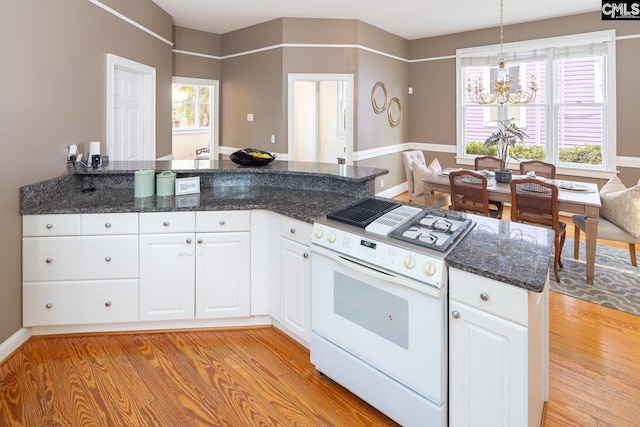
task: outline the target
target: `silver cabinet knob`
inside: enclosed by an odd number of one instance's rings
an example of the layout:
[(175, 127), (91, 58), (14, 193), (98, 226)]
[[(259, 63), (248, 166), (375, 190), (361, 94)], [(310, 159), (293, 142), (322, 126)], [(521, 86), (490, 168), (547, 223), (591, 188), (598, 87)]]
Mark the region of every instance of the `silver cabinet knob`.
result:
[(52, 303), (47, 303), (45, 306), (46, 309), (51, 309), (52, 307)]
[(52, 263), (53, 262), (52, 258), (47, 258), (45, 262), (48, 264)]
[(203, 239), (198, 239), (197, 242), (198, 244), (202, 244), (203, 243)]
[(113, 259), (109, 256), (107, 256), (106, 258), (105, 256), (105, 261), (107, 262), (111, 262), (112, 260)]
[(223, 219), (222, 218), (219, 222), (219, 224), (223, 226), (224, 225), (226, 224), (226, 221)]
[(170, 224), (170, 222), (168, 221), (164, 221), (163, 224), (164, 227), (168, 227)]
[(105, 303), (105, 307), (110, 307), (112, 304), (112, 302), (110, 301), (106, 301)]
[(309, 257), (309, 253), (304, 253), (303, 256), (303, 258), (308, 259)]
[(111, 226), (111, 223), (107, 222), (106, 224), (105, 222), (105, 226), (104, 224), (105, 228), (109, 229), (110, 227), (111, 229), (112, 224)]
[(453, 311), (452, 314), (451, 314), (454, 319), (459, 319), (460, 317), (460, 313), (457, 311)]
[(482, 301), (487, 301), (489, 300), (489, 296), (488, 294), (483, 292), (483, 293), (480, 294), (480, 297)]
[(51, 223), (45, 225), (46, 229), (51, 229), (53, 228), (53, 224), (49, 224)]
[(191, 238), (187, 238), (186, 241), (187, 244), (191, 244), (192, 243), (192, 239)]
[(295, 228), (291, 228), (290, 231), (291, 234), (295, 234), (296, 230)]

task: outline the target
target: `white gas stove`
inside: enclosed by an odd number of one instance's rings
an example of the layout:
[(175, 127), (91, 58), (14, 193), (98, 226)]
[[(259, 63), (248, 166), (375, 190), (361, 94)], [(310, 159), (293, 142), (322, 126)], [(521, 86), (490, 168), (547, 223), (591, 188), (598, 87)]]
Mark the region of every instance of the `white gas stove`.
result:
[(447, 423), (447, 307), (448, 276), (444, 258), (474, 224), (464, 214), (419, 208), (377, 199), (364, 199), (354, 204), (333, 212), (314, 224), (311, 242), (311, 268), (312, 272), (311, 295), (312, 312), (311, 361), (319, 370), (356, 394), (404, 426), (428, 426), (445, 427)]
[(377, 199), (364, 199), (354, 204), (328, 214), (326, 220), (318, 221), (314, 224), (312, 239), (312, 243), (356, 259), (369, 265), (411, 278), (425, 284), (440, 288), (446, 284), (446, 272), (444, 258), (454, 246), (475, 223), (463, 214), (427, 208), (420, 208)]

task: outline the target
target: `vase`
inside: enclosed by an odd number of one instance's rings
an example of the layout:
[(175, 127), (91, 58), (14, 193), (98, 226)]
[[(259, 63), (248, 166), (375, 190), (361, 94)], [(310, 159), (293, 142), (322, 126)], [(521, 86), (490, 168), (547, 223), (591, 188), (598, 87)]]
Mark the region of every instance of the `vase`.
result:
[(512, 179), (512, 171), (510, 170), (502, 170), (496, 169), (495, 172), (495, 178), (496, 182), (503, 183), (510, 183)]

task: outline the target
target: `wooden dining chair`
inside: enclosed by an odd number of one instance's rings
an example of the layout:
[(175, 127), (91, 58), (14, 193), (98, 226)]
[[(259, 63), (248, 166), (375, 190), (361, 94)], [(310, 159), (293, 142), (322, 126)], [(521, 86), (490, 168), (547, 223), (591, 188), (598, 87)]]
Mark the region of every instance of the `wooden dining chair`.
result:
[(474, 169), (477, 171), (483, 170), (487, 170), (492, 171), (500, 168), (500, 161), (497, 157), (491, 156), (479, 156), (474, 158)]
[(452, 210), (477, 213), (488, 217), (501, 218), (502, 214), (502, 209), (496, 209), (489, 203), (487, 190), (488, 182), (486, 177), (479, 173), (468, 170), (452, 171), (449, 176), (451, 196), (451, 204), (449, 209)]
[(530, 161), (526, 161), (520, 162), (520, 174), (524, 175), (532, 171), (538, 176), (550, 179), (555, 179), (556, 172), (556, 168), (553, 164), (538, 160), (532, 160)]
[(532, 178), (512, 180), (510, 184), (512, 198), (511, 217), (512, 222), (520, 222), (543, 226), (554, 230), (554, 246), (555, 250), (554, 263), (554, 271), (556, 282), (560, 282), (558, 267), (562, 268), (561, 254), (564, 244), (566, 236), (566, 223), (559, 221), (558, 202), (558, 189), (555, 185)]
[[(500, 168), (500, 161), (497, 157), (491, 156), (479, 156), (474, 158), (474, 168), (476, 171), (480, 171), (484, 170), (493, 171)], [(503, 202), (490, 200), (489, 203), (493, 205), (495, 209), (502, 212), (503, 208)]]

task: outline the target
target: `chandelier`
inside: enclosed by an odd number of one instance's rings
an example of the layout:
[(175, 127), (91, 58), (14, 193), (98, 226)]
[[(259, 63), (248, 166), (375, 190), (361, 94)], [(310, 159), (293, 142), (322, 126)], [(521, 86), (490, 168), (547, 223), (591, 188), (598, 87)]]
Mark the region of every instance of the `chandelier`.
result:
[(472, 83), (470, 78), (467, 83), (467, 89), (470, 99), (477, 104), (492, 104), (496, 102), (500, 104), (510, 103), (515, 104), (527, 104), (533, 101), (536, 95), (537, 87), (535, 76), (531, 74), (531, 83), (528, 91), (524, 90), (518, 81), (518, 92), (511, 92), (512, 80), (507, 68), (505, 68), (505, 64), (503, 50), (503, 0), (500, 0), (500, 51), (498, 59), (498, 67), (496, 79), (492, 81), (494, 89), (492, 93), (485, 92), (482, 77)]

